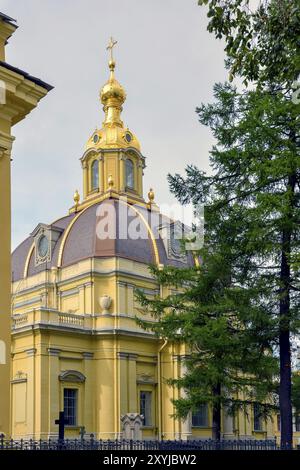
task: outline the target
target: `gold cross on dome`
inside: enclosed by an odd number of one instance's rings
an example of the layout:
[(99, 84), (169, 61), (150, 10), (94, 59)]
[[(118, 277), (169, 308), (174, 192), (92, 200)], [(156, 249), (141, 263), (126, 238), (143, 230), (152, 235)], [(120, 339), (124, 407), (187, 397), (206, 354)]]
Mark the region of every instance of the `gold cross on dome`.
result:
[(109, 50), (110, 50), (110, 60), (113, 61), (113, 48), (117, 43), (118, 42), (111, 37), (108, 45), (106, 49)]

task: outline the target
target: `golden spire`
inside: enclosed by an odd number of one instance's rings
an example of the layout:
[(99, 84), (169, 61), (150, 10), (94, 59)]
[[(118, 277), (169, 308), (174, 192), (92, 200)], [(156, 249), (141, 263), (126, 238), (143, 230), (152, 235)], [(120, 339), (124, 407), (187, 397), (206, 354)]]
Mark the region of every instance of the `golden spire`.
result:
[(109, 79), (102, 89), (100, 93), (100, 98), (102, 103), (104, 107), (105, 117), (103, 124), (106, 127), (118, 126), (123, 128), (124, 126), (120, 116), (122, 109), (122, 105), (126, 98), (126, 94), (123, 88), (120, 84), (115, 78), (114, 74), (115, 66), (115, 62), (113, 58), (113, 48), (118, 42), (111, 37), (108, 45), (106, 49), (110, 51), (110, 58), (109, 63), (110, 75)]
[(124, 89), (115, 77), (115, 71), (114, 48), (118, 42), (111, 37), (106, 49), (109, 51), (108, 64), (110, 71), (109, 78), (103, 87), (100, 92), (100, 102), (102, 103), (105, 114), (102, 129), (96, 129), (90, 137), (86, 146), (86, 150), (90, 149), (125, 148), (132, 147), (140, 151), (140, 145), (136, 136), (127, 127), (126, 129), (121, 118), (122, 107), (126, 98), (126, 94)]

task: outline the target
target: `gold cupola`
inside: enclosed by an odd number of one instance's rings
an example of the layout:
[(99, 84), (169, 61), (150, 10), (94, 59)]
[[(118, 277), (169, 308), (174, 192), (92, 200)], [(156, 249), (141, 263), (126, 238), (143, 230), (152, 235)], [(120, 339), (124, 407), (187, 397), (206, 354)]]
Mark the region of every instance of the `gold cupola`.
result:
[(105, 116), (103, 123), (103, 127), (99, 130), (97, 128), (87, 142), (86, 149), (95, 148), (95, 149), (118, 148), (127, 148), (132, 147), (140, 151), (140, 145), (138, 140), (134, 134), (127, 128), (126, 129), (121, 118), (122, 106), (126, 99), (126, 92), (122, 86), (115, 77), (115, 68), (116, 64), (113, 58), (112, 52), (114, 45), (118, 42), (111, 39), (107, 49), (110, 49), (110, 55), (109, 66), (110, 74), (109, 78), (100, 91), (100, 102), (102, 103)]
[(107, 48), (110, 52), (109, 67), (110, 73), (107, 81), (100, 91), (100, 101), (103, 107), (104, 117), (102, 128), (96, 129), (90, 137), (81, 160), (83, 171), (83, 201), (71, 209), (77, 211), (99, 198), (125, 196), (133, 201), (144, 201), (143, 194), (143, 171), (145, 167), (145, 158), (141, 153), (140, 144), (136, 136), (129, 128), (125, 127), (121, 117), (122, 108), (126, 98), (125, 90), (115, 77), (115, 62), (113, 56), (113, 48), (117, 42), (111, 39)]
[(116, 79), (114, 75), (115, 65), (115, 61), (111, 60), (109, 62), (110, 75), (109, 79), (100, 92), (100, 100), (103, 105), (103, 109), (105, 113), (105, 119), (103, 125), (106, 127), (118, 126), (123, 128), (123, 123), (120, 116), (122, 109), (122, 105), (126, 98), (126, 92), (120, 84)]

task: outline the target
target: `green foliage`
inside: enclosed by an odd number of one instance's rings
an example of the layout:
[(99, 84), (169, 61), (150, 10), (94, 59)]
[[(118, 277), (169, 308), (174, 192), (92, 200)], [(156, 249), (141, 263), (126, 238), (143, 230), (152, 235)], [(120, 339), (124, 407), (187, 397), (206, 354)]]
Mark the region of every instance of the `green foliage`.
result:
[[(279, 399), (281, 408), (283, 445), (290, 445), (292, 429), (291, 406), (291, 376), (290, 333), (299, 334), (300, 320), (300, 279), (299, 264), (300, 242), (300, 190), (299, 105), (293, 104), (291, 92), (276, 90), (272, 87), (239, 93), (231, 84), (215, 84), (214, 94), (216, 100), (214, 104), (200, 106), (197, 111), (201, 123), (210, 127), (217, 142), (210, 152), (212, 175), (207, 175), (192, 165), (187, 168), (185, 178), (180, 175), (169, 176), (171, 190), (182, 203), (205, 203), (206, 245), (212, 253), (221, 253), (225, 264), (230, 271), (232, 286), (242, 286), (245, 293), (257, 305), (257, 317), (251, 316), (251, 321), (260, 328), (260, 322), (270, 321), (269, 340), (273, 345), (273, 352), (280, 351), (280, 388)], [(238, 312), (241, 305), (238, 301), (235, 305)]]
[[(158, 321), (139, 321), (144, 327), (152, 330), (159, 336), (175, 342), (184, 341), (190, 348), (186, 376), (171, 383), (186, 390), (186, 396), (175, 402), (178, 416), (183, 416), (191, 409), (196, 409), (203, 401), (214, 406), (226, 405), (233, 409), (253, 402), (266, 403), (265, 410), (278, 405), (278, 354), (280, 331), (287, 329), (297, 334), (299, 327), (299, 287), (300, 207), (299, 130), (297, 115), (298, 109), (291, 101), (291, 96), (281, 93), (258, 90), (239, 93), (231, 84), (215, 85), (215, 103), (200, 106), (197, 111), (201, 123), (210, 127), (217, 142), (210, 154), (213, 175), (207, 175), (193, 166), (188, 166), (185, 178), (179, 175), (169, 176), (170, 189), (182, 203), (205, 204), (205, 246), (198, 254), (202, 259), (201, 267), (181, 269), (170, 267), (160, 270), (152, 268), (152, 272), (159, 284), (183, 289), (181, 293), (170, 294), (166, 299), (149, 299), (140, 291), (138, 296), (143, 308)], [(283, 285), (281, 274), (283, 251), (291, 269), (287, 285)], [(281, 298), (289, 294), (289, 308), (284, 319), (280, 313)], [(284, 247), (282, 233), (290, 233), (289, 245)], [(216, 394), (217, 384), (222, 386)]]
[[(280, 267), (282, 251), (282, 231), (289, 231), (291, 235), (288, 257), (291, 272), (289, 289), (291, 298), (290, 310), (292, 331), (298, 328), (299, 312), (299, 242), (300, 201), (299, 188), (300, 181), (299, 122), (298, 115), (300, 107), (291, 102), (291, 98), (279, 92), (275, 93), (257, 90), (239, 94), (233, 86), (228, 84), (217, 84), (214, 91), (216, 103), (208, 105), (203, 105), (197, 109), (200, 122), (210, 127), (217, 142), (211, 152), (210, 157), (213, 175), (208, 176), (193, 166), (187, 167), (185, 179), (180, 175), (169, 176), (171, 190), (182, 203), (205, 203), (206, 242), (211, 248), (219, 250), (224, 256), (228, 256), (232, 269), (232, 281), (249, 288), (257, 288), (261, 293), (260, 303), (264, 303), (270, 316), (276, 317), (281, 290)], [(290, 184), (291, 177), (293, 181), (292, 188)]]
[[(263, 310), (257, 307), (255, 300), (256, 292), (243, 289), (231, 283), (231, 274), (222, 255), (216, 253), (212, 255), (202, 250), (201, 254), (203, 261), (200, 267), (193, 267), (182, 269), (167, 266), (162, 270), (152, 267), (151, 272), (161, 285), (167, 286), (172, 290), (180, 288), (181, 292), (172, 293), (162, 300), (159, 296), (149, 299), (141, 290), (136, 293), (143, 312), (151, 315), (152, 321), (137, 317), (137, 321), (143, 328), (153, 331), (159, 338), (166, 338), (176, 344), (184, 343), (190, 350), (185, 360), (187, 371), (186, 375), (178, 379), (168, 380), (170, 384), (185, 390), (186, 396), (174, 401), (177, 416), (184, 417), (191, 410), (196, 410), (202, 402), (215, 406), (226, 406), (232, 413), (238, 408), (245, 407), (251, 403), (268, 401), (264, 412), (277, 405), (275, 393), (277, 385), (273, 379), (277, 371), (277, 362), (271, 353), (271, 343), (273, 324)], [(221, 384), (220, 392), (216, 393), (216, 387)]]
[(247, 0), (198, 0), (200, 6), (208, 5), (208, 31), (213, 32), (218, 39), (224, 38), (226, 43), (225, 50), (228, 59), (227, 66), (230, 71), (230, 78), (236, 75), (243, 77), (245, 85), (250, 81), (257, 81), (261, 84), (273, 82), (281, 85), (282, 88), (291, 89), (293, 81), (297, 79), (300, 71), (299, 39), (300, 35), (300, 0), (269, 0), (259, 1), (257, 8), (251, 10), (251, 2)]

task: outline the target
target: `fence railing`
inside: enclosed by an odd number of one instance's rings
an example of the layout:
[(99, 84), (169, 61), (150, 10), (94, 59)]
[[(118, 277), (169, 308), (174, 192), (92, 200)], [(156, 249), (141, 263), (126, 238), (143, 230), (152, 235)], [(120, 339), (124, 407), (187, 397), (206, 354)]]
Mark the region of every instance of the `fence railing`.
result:
[(280, 450), (274, 439), (268, 440), (226, 440), (216, 441), (211, 439), (187, 440), (164, 441), (152, 440), (143, 440), (139, 441), (131, 440), (96, 440), (92, 434), (89, 438), (58, 440), (53, 439), (45, 440), (22, 439), (18, 440), (8, 440), (0, 436), (0, 450), (95, 450), (165, 450), (169, 451), (186, 450), (251, 450)]

